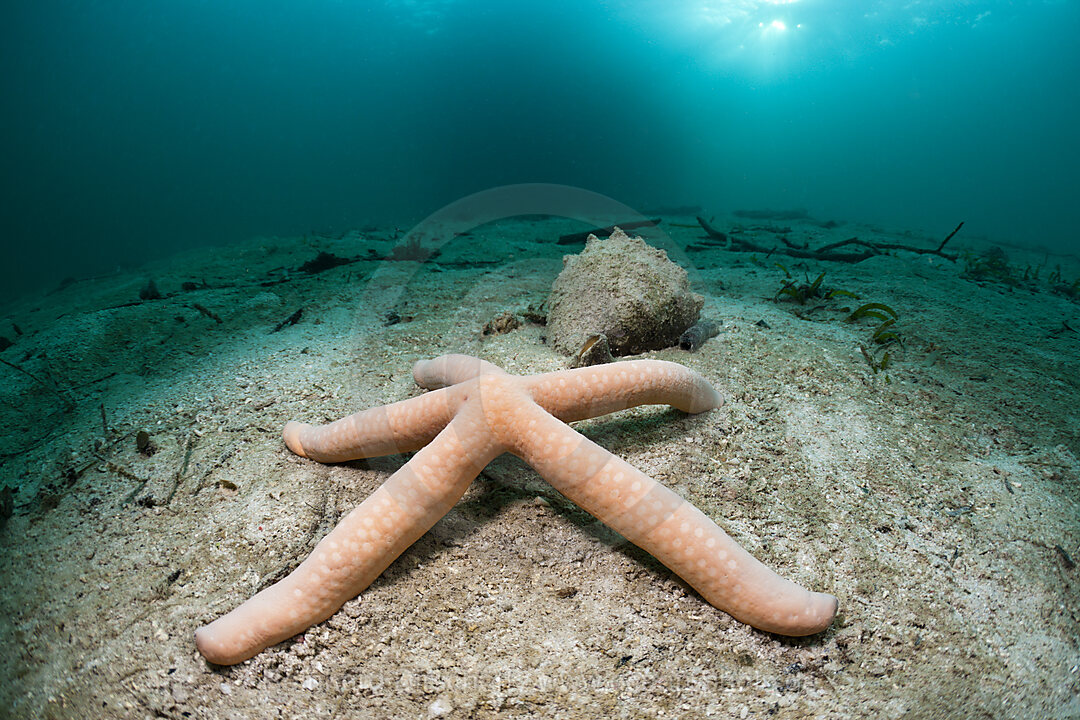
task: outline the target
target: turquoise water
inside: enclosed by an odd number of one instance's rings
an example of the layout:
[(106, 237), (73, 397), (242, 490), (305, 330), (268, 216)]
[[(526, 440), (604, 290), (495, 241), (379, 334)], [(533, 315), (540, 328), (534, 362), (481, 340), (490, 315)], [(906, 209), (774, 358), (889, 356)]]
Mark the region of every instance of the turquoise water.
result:
[(1080, 188), (1078, 4), (1074, 2), (879, 2), (847, 0), (732, 0), (588, 2), (462, 0), (160, 3), (39, 0), (8, 5), (0, 51), (6, 112), (0, 115), (3, 188), (0, 221), (7, 259), (0, 271), (0, 300), (74, 276), (110, 272), (189, 247), (250, 238), (414, 222), (469, 194), (512, 183), (554, 183), (582, 188), (644, 211), (663, 206), (700, 206), (707, 215), (747, 207), (807, 208), (814, 216), (892, 224), (942, 237), (964, 219), (966, 234), (1066, 251), (1077, 244)]

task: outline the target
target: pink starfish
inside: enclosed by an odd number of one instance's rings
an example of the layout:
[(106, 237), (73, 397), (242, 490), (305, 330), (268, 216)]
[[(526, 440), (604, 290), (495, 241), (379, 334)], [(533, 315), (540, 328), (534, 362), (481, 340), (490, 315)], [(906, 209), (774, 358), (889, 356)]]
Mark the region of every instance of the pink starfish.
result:
[(328, 618), (365, 588), (454, 505), (481, 470), (498, 455), (508, 451), (527, 461), (558, 491), (664, 563), (716, 607), (761, 630), (798, 637), (818, 632), (830, 626), (839, 606), (835, 597), (807, 590), (777, 575), (736, 544), (722, 529), (690, 503), (570, 428), (567, 423), (643, 404), (668, 404), (693, 414), (719, 407), (723, 399), (700, 375), (680, 365), (666, 361), (636, 360), (530, 376), (516, 377), (487, 362), (464, 355), (449, 355), (417, 363), (412, 371), (418, 385), (435, 391), (383, 407), (369, 409), (318, 428), (290, 421), (283, 430), (284, 441), (294, 453), (324, 463), (410, 451), (418, 452), (332, 530), (293, 573), (195, 633), (198, 649), (211, 663), (235, 664)]

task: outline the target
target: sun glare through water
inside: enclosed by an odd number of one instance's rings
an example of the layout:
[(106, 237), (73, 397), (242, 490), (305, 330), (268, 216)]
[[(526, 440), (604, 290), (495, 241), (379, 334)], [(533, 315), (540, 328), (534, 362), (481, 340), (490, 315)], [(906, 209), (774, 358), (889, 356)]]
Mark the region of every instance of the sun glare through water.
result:
[(725, 66), (740, 66), (756, 75), (772, 75), (797, 63), (798, 47), (795, 36), (803, 32), (802, 15), (798, 0), (706, 0), (699, 4), (688, 29), (702, 40), (707, 49), (703, 60)]

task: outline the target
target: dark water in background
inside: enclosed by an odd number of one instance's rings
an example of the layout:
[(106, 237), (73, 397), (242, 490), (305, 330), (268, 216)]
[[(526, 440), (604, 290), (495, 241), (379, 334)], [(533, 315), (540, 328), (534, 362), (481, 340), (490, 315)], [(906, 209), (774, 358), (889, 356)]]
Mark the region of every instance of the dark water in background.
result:
[(195, 245), (224, 243), (262, 234), (289, 234), (414, 221), (469, 193), (508, 183), (545, 182), (579, 186), (636, 207), (700, 204), (710, 213), (745, 207), (806, 207), (816, 216), (897, 224), (942, 236), (964, 219), (966, 232), (1013, 242), (1066, 249), (1080, 246), (1080, 42), (1080, 3), (1072, 1), (672, 0), (606, 2), (458, 0), (276, 2), (264, 0), (185, 2), (26, 0), (5, 5), (0, 46), (4, 105), (0, 118), (2, 167), (0, 300), (69, 275), (101, 274)]

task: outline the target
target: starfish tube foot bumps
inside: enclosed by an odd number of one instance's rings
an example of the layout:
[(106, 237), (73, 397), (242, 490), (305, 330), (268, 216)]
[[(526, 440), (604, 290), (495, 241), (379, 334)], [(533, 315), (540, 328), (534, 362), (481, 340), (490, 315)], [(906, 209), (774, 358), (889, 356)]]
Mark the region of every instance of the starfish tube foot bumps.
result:
[(707, 516), (675, 493), (573, 430), (567, 423), (643, 404), (668, 404), (692, 414), (720, 407), (723, 399), (699, 374), (679, 364), (654, 360), (636, 360), (530, 376), (516, 377), (485, 361), (464, 355), (448, 355), (417, 363), (413, 371), (417, 384), (432, 391), (388, 406), (370, 409), (320, 427), (290, 421), (283, 430), (284, 443), (296, 454), (320, 462), (335, 462), (415, 450), (415, 455), (319, 542), (311, 555), (288, 576), (195, 633), (198, 649), (211, 663), (235, 664), (328, 618), (346, 602), (360, 593), (456, 503), (473, 479), (496, 456), (509, 451), (532, 465), (555, 489), (656, 558), (696, 589), (709, 603), (755, 628), (783, 635), (806, 636), (825, 630), (834, 619), (838, 605), (835, 596), (809, 591), (781, 577), (746, 552)]

